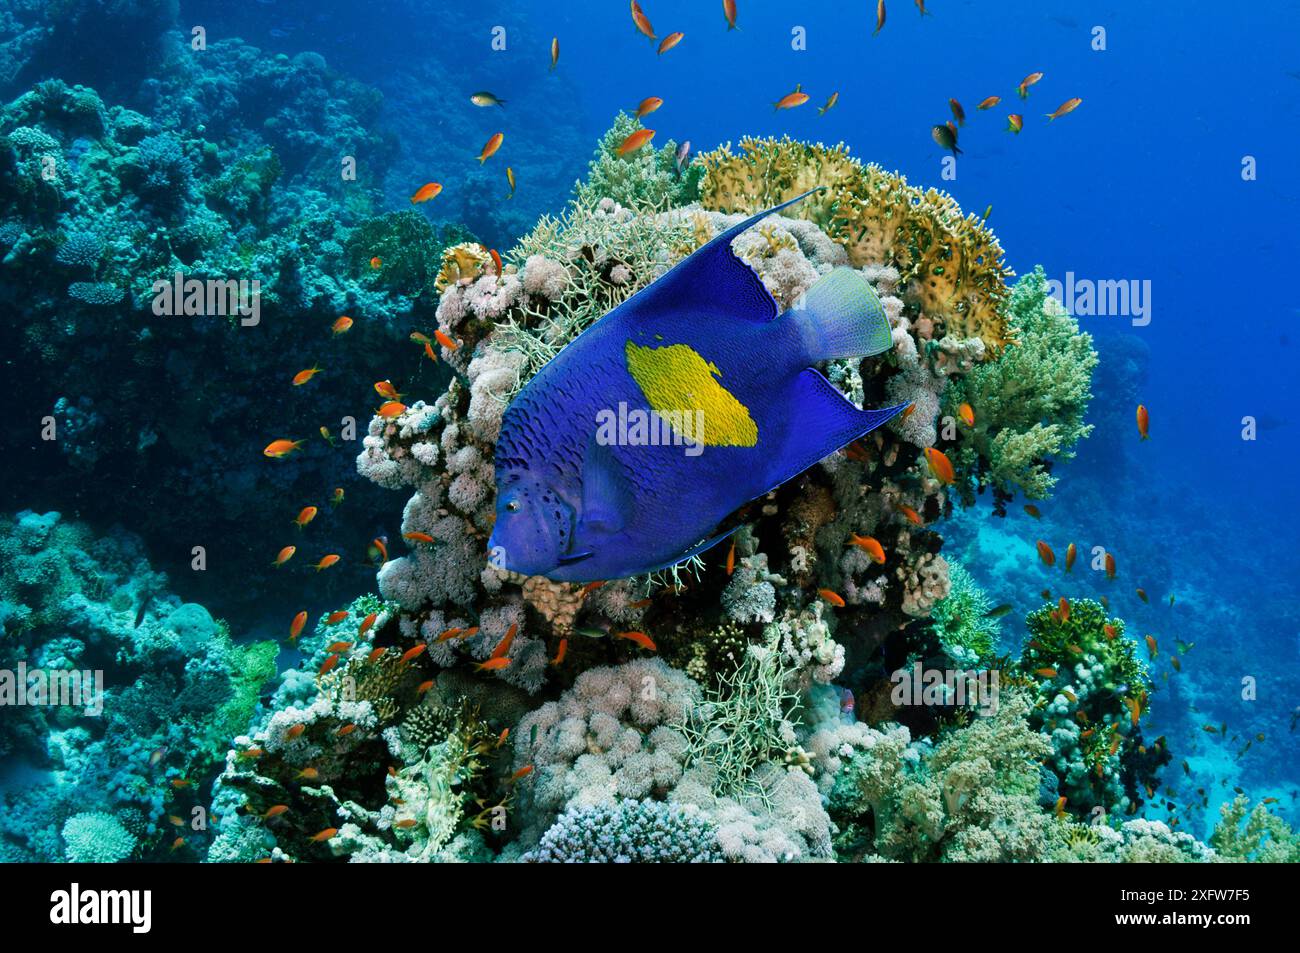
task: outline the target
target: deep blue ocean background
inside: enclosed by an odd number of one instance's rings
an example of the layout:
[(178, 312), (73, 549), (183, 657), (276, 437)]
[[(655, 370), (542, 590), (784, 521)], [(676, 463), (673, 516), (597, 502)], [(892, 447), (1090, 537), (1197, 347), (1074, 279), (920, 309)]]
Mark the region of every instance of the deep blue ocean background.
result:
[[(1018, 275), (1040, 264), (1050, 277), (1151, 282), (1151, 321), (1139, 328), (1124, 316), (1080, 316), (1101, 356), (1089, 419), (1097, 426), (1034, 521), (1016, 504), (1000, 519), (986, 498), (947, 525), (947, 552), (960, 555), (995, 601), (1017, 606), (1008, 623), (1041, 603), (1040, 589), (1057, 585), (1032, 558), (1034, 539), (1106, 548), (1117, 555), (1121, 576), (1113, 585), (1081, 565), (1072, 592), (1107, 596), (1136, 633), (1160, 640), (1153, 734), (1166, 734), (1175, 753), (1168, 780), (1204, 788), (1207, 820), (1238, 785), (1256, 798), (1274, 795), (1293, 824), (1300, 819), (1300, 768), (1294, 718), (1300, 699), (1300, 586), (1296, 548), (1296, 361), (1300, 299), (1293, 280), (1300, 195), (1295, 176), (1300, 130), (1300, 38), (1291, 3), (1165, 4), (934, 0), (923, 18), (914, 3), (889, 0), (887, 25), (874, 37), (875, 3), (739, 1), (739, 30), (728, 32), (720, 0), (648, 0), (643, 4), (659, 35), (683, 30), (682, 44), (661, 57), (632, 27), (625, 0), (575, 3), (292, 0), (182, 2), (177, 23), (203, 25), (211, 41), (234, 35), (270, 54), (315, 51), (335, 70), (383, 92), (379, 120), (397, 150), (381, 186), (391, 209), (405, 208), (412, 190), (431, 178), (447, 184), (443, 196), (419, 209), (433, 220), (462, 221), (486, 243), (505, 249), (542, 213), (558, 214), (612, 117), (652, 95), (665, 101), (646, 125), (701, 152), (748, 135), (845, 142), (856, 156), (953, 194), (968, 212), (991, 208), (990, 222)], [(202, 586), (172, 571), (171, 586), (254, 637), (279, 636), (284, 606), (243, 600), (241, 568), (216, 568)], [(130, 104), (148, 78), (143, 67), (84, 47), (42, 70)], [(948, 182), (930, 128), (949, 119), (950, 96), (965, 106), (956, 179)], [(78, 504), (36, 487), (9, 486), (6, 509), (76, 509)], [(401, 499), (356, 487), (358, 505), (375, 506), (374, 532), (397, 525)], [(316, 613), (372, 586), (364, 566), (308, 607)], [(484, 208), (483, 189), (506, 191), (503, 169), (508, 162), (520, 181), (509, 217)], [(478, 169), (481, 144), (499, 129), (508, 137), (497, 168)], [(771, 104), (800, 83), (812, 100), (801, 108), (776, 112)], [(504, 109), (476, 109), (467, 98), (475, 90), (490, 90), (508, 102)], [(1140, 441), (1133, 417), (1138, 402), (1151, 409), (1151, 440)], [(1076, 112), (1050, 124), (1044, 115), (1072, 96), (1084, 100)], [(1166, 661), (1176, 639), (1195, 644), (1172, 675)], [(1021, 103), (1015, 85), (1033, 70), (1046, 74)], [(1008, 112), (1024, 113), (1022, 134), (1006, 133)], [(551, 37), (561, 41), (558, 69), (548, 70)], [(1242, 439), (1244, 417), (1256, 418), (1257, 439)], [(805, 28), (807, 50), (792, 50), (794, 28)], [(490, 47), (497, 25), (506, 29), (506, 50)], [(1243, 158), (1256, 160), (1257, 179), (1243, 180)], [(149, 556), (164, 565), (179, 558), (160, 547)], [(839, 103), (823, 116), (815, 109), (836, 91)], [(1243, 679), (1255, 679), (1257, 698), (1243, 700)], [(175, 520), (183, 521), (190, 502), (178, 493)], [(993, 94), (1003, 102), (985, 113), (975, 105)], [(1202, 729), (1223, 722), (1237, 741)], [(242, 550), (244, 528), (231, 528), (232, 547)], [(1092, 49), (1097, 26), (1105, 29), (1105, 50)], [(1266, 738), (1238, 757), (1245, 738)], [(103, 511), (88, 521), (107, 530)]]

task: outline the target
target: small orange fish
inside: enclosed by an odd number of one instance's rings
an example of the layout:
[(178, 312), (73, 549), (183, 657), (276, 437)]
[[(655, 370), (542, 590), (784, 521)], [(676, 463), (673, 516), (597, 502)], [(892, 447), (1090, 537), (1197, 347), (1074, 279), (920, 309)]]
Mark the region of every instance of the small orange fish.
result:
[(909, 521), (918, 526), (923, 526), (924, 524), (922, 519), (915, 509), (902, 503), (896, 504), (897, 508)]
[(1026, 514), (1035, 519), (1041, 518), (1041, 511), (1035, 504), (1025, 504), (1023, 509)]
[(503, 658), (507, 655), (517, 633), (518, 627), (517, 623), (512, 623), (506, 633), (502, 640), (493, 651), (489, 657), (491, 659)]
[(560, 50), (559, 49), (558, 37), (553, 37), (551, 44), (551, 63), (550, 70), (554, 70), (557, 64)]
[(592, 592), (598, 589), (604, 585), (604, 580), (589, 582), (581, 588), (578, 594), (579, 598), (584, 598)]
[(318, 676), (323, 676), (335, 668), (340, 660), (341, 656), (335, 654), (329, 656), (321, 666), (318, 672)]
[(950, 98), (949, 101), (951, 111), (954, 118), (957, 122), (959, 126), (964, 126), (965, 113), (963, 108), (959, 102), (954, 98)]
[(178, 836), (173, 842), (170, 849), (173, 852), (181, 848), (185, 843), (184, 837)]
[(774, 103), (774, 111), (794, 108), (804, 104), (810, 99), (809, 95), (803, 92), (801, 88), (801, 84), (796, 84), (795, 90), (787, 94)]
[(371, 551), (370, 556), (372, 560), (378, 555), (381, 559), (381, 564), (386, 563), (389, 559), (388, 552), (386, 546), (386, 537), (377, 537), (371, 541), (370, 547)]
[(390, 400), (381, 405), (377, 410), (377, 414), (381, 417), (387, 419), (391, 419), (399, 416), (407, 410), (407, 406), (396, 400)]
[(312, 567), (318, 572), (332, 566), (339, 562), (340, 556), (336, 554), (327, 554), (321, 558), (319, 562)]
[(843, 608), (846, 604), (844, 599), (832, 590), (826, 588), (822, 588), (818, 590), (820, 596), (825, 600), (834, 606)]
[(1149, 604), (1149, 599), (1147, 594), (1144, 589), (1140, 588), (1135, 589), (1137, 595), (1144, 604)]
[(1176, 655), (1171, 655), (1170, 660), (1171, 665), (1176, 672), (1181, 672), (1181, 663), (1179, 659)]
[(414, 818), (405, 818), (394, 822), (393, 826), (397, 829), (409, 829), (415, 827), (419, 822)]
[(561, 638), (556, 655), (550, 662), (550, 664), (557, 667), (562, 664), (567, 654), (568, 642), (568, 638)]
[(352, 328), (354, 321), (350, 316), (341, 316), (332, 324), (331, 329), (333, 335), (337, 336), (347, 332)]
[(319, 773), (316, 768), (309, 766), (299, 771), (295, 778), (301, 780), (313, 781), (319, 779)]
[(1043, 563), (1049, 567), (1055, 565), (1055, 554), (1049, 545), (1045, 541), (1037, 540), (1036, 545), (1038, 554)]
[(1111, 624), (1107, 623), (1103, 625), (1103, 630), (1108, 640), (1113, 641), (1118, 635), (1116, 628)]
[(442, 190), (442, 185), (435, 182), (428, 182), (420, 187), (410, 198), (411, 204), (419, 204), (430, 200), (438, 195)]
[(191, 787), (193, 785), (193, 781), (189, 779), (179, 778), (173, 778), (170, 782), (172, 787), (179, 790)]
[(409, 339), (417, 343), (426, 344), (430, 343), (430, 338), (426, 335), (418, 331), (414, 331), (409, 335)]
[(1065, 571), (1069, 573), (1077, 558), (1077, 546), (1072, 542), (1067, 545), (1065, 564)]
[(1090, 728), (1085, 730), (1080, 733), (1080, 739), (1085, 740), (1091, 737), (1095, 734), (1095, 729)]
[(484, 146), (479, 159), (481, 165), (498, 151), (504, 140), (504, 133), (498, 131), (490, 138)]
[(1077, 696), (1071, 691), (1067, 689), (1062, 689), (1061, 692), (1072, 704), (1077, 702)]
[(1027, 99), (1028, 95), (1028, 88), (1041, 80), (1044, 76), (1044, 72), (1033, 72), (1026, 76), (1018, 86), (1018, 93), (1021, 99)]
[(1106, 577), (1110, 580), (1115, 579), (1117, 569), (1115, 557), (1111, 553), (1106, 552), (1104, 561)]
[(651, 24), (646, 16), (637, 0), (631, 0), (631, 15), (636, 29), (652, 41), (658, 39), (654, 32)]
[(320, 843), (327, 841), (335, 836), (339, 832), (337, 828), (330, 827), (323, 830), (314, 835), (309, 839), (313, 842)]
[(878, 0), (877, 7), (876, 27), (872, 35), (874, 36), (879, 34), (883, 28), (886, 22), (886, 9), (884, 0)]
[(305, 506), (298, 514), (293, 521), (297, 525), (299, 529), (302, 529), (314, 519), (318, 512), (318, 508), (314, 506)]
[(417, 696), (421, 696), (430, 690), (435, 684), (434, 680), (427, 680), (418, 685), (416, 690)]
[(381, 396), (388, 400), (395, 401), (399, 400), (403, 395), (397, 391), (394, 385), (388, 379), (373, 383), (373, 389)]
[(733, 575), (735, 567), (735, 556), (736, 544), (734, 538), (729, 548), (725, 563), (725, 571), (728, 576)]
[(479, 631), (479, 626), (474, 626), (464, 630), (460, 636), (462, 640), (467, 640), (476, 636)]
[(655, 134), (655, 130), (649, 129), (640, 129), (626, 137), (616, 150), (618, 156), (626, 156), (638, 150), (652, 140)]
[(377, 612), (371, 612), (363, 620), (359, 628), (358, 633), (359, 637), (365, 634), (374, 624), (377, 618), (378, 614)]
[(838, 103), (839, 91), (834, 91), (823, 106), (818, 108), (818, 115), (824, 115)]
[(427, 650), (427, 644), (422, 643), (405, 652), (401, 657), (399, 661), (404, 664), (417, 658)]
[(459, 344), (452, 339), (446, 334), (440, 330), (435, 330), (434, 334), (437, 341), (440, 345), (448, 350), (453, 351), (459, 349)]
[(386, 652), (386, 648), (378, 647), (371, 651), (367, 657), (367, 663), (372, 664), (376, 663)]
[(349, 614), (347, 610), (338, 610), (328, 615), (326, 619), (326, 625), (334, 625), (348, 617)]
[(1147, 634), (1149, 635), (1144, 636), (1144, 640), (1148, 648), (1150, 657), (1151, 659), (1155, 659), (1158, 655), (1158, 643), (1154, 636)]
[(268, 820), (286, 813), (289, 809), (287, 805), (283, 804), (276, 804), (267, 809), (261, 816), (263, 820)]
[(1053, 812), (1057, 818), (1063, 818), (1065, 813), (1064, 809), (1067, 799), (1064, 795), (1057, 799)]
[(1042, 667), (1044, 668), (1035, 669), (1033, 674), (1047, 678), (1054, 678), (1058, 674), (1056, 669), (1051, 667)]
[(639, 119), (655, 111), (661, 107), (663, 103), (662, 98), (656, 97), (648, 97), (640, 102), (634, 115)]
[(1145, 440), (1149, 439), (1149, 413), (1147, 409), (1144, 405), (1139, 405), (1136, 412), (1137, 425), (1141, 439)]
[(959, 416), (968, 427), (974, 427), (975, 423), (975, 418), (973, 409), (969, 403), (962, 403), (958, 409)]
[(345, 497), (345, 493), (343, 487), (336, 487), (333, 491), (330, 500), (331, 506), (335, 507), (342, 503)]
[(532, 773), (534, 769), (533, 765), (529, 764), (518, 770), (513, 773), (510, 779), (512, 783), (518, 781)]
[(640, 609), (648, 607), (654, 603), (653, 598), (646, 598), (628, 604), (628, 607), (632, 609)]
[(657, 651), (657, 647), (650, 637), (643, 632), (637, 631), (628, 631), (626, 632), (614, 632), (613, 635), (633, 642), (641, 647), (650, 651)]
[(916, 407), (916, 403), (914, 402), (907, 405), (907, 406), (902, 412), (900, 416), (900, 421), (906, 421), (915, 411)]
[(418, 532), (403, 533), (403, 538), (411, 541), (431, 544), (436, 540), (428, 533)]
[(864, 537), (852, 532), (848, 544), (858, 546), (866, 552), (875, 563), (882, 565), (885, 561), (885, 554), (882, 545), (873, 537)]
[(1001, 102), (1001, 98), (997, 96), (989, 96), (978, 104), (977, 109), (983, 111), (993, 108)]
[(296, 551), (296, 546), (285, 546), (278, 553), (272, 565), (277, 568), (292, 558)]
[(1023, 127), (1023, 117), (1019, 114), (1010, 114), (1008, 117), (1008, 125), (1006, 130), (1019, 135)]
[(257, 747), (251, 747), (239, 752), (239, 757), (243, 759), (254, 759), (259, 758), (266, 753), (263, 748)]
[(679, 44), (684, 37), (684, 33), (679, 31), (668, 35), (661, 41), (656, 54), (661, 55)]
[(1047, 114), (1049, 121), (1059, 118), (1072, 112), (1082, 103), (1082, 99), (1076, 97), (1068, 100), (1060, 105), (1053, 113)]
[(289, 740), (293, 740), (301, 736), (306, 731), (306, 725), (302, 723), (298, 723), (288, 728), (284, 736)]
[(502, 275), (504, 272), (504, 264), (498, 251), (494, 248), (489, 251), (490, 256), (492, 259), (495, 271), (498, 276)]
[(311, 368), (302, 370), (293, 376), (292, 381), (292, 386), (302, 386), (308, 382), (322, 370), (318, 365)]
[(291, 623), (289, 631), (290, 633), (289, 637), (291, 641), (295, 640), (302, 632), (308, 617), (308, 613), (304, 610), (296, 614)]
[(278, 439), (271, 442), (263, 451), (264, 455), (270, 458), (281, 459), (300, 449), (305, 442), (304, 440), (294, 441), (287, 439)]
[(454, 638), (461, 633), (462, 629), (460, 628), (450, 628), (441, 633), (435, 640), (436, 643), (442, 643)]
[(432, 348), (431, 344), (426, 342), (424, 345), (424, 351), (426, 356), (432, 361), (437, 362), (438, 359)]
[(324, 649), (328, 653), (336, 652), (341, 653), (346, 652), (352, 648), (355, 643), (348, 641), (339, 640), (332, 643)]
[(511, 666), (511, 659), (503, 657), (501, 658), (489, 659), (482, 663), (476, 664), (473, 666), (476, 671), (499, 671)]
[(369, 261), (370, 268), (376, 271), (382, 268), (383, 260), (378, 256), (374, 256)]
[(737, 28), (736, 24), (737, 12), (736, 0), (723, 0), (724, 15), (727, 21), (729, 31)]
[(174, 815), (168, 815), (168, 820), (174, 827), (181, 827), (185, 826), (184, 820), (178, 816)]
[(1111, 737), (1112, 738), (1109, 750), (1109, 754), (1113, 756), (1118, 752), (1121, 742), (1121, 737), (1117, 734)]
[(339, 728), (336, 733), (337, 736), (342, 737), (349, 735), (355, 731), (358, 726), (354, 723), (350, 723)]
[[(1070, 608), (1068, 600), (1063, 596), (1059, 598), (1058, 611), (1060, 618), (1062, 622), (1068, 622), (1070, 618)], [(1078, 654), (1083, 654), (1081, 649)]]
[(923, 451), (931, 472), (942, 484), (948, 485), (954, 483), (955, 475), (952, 465), (948, 458), (943, 452), (928, 446)]

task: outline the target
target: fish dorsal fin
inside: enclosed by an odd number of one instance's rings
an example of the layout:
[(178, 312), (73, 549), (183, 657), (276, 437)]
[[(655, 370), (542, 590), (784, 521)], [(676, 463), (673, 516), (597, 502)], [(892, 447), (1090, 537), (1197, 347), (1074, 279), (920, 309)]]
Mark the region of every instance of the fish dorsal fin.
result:
[(620, 467), (610, 448), (599, 443), (593, 434), (585, 452), (582, 476), (582, 508), (577, 536), (588, 537), (591, 533), (606, 534), (620, 531), (630, 516), (633, 499)]
[(756, 273), (731, 251), (731, 243), (736, 237), (768, 216), (798, 202), (819, 189), (814, 189), (797, 197), (751, 217), (727, 229), (680, 262), (663, 276), (628, 300), (624, 306), (636, 316), (661, 320), (675, 314), (699, 315), (706, 312), (711, 319), (733, 319), (763, 324), (774, 320), (778, 313), (777, 304)]

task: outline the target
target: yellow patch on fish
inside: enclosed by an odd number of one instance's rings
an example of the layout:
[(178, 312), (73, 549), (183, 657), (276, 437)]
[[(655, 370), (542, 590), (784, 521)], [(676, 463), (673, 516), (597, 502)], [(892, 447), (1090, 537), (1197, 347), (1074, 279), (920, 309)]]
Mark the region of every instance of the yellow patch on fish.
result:
[[(721, 373), (715, 364), (706, 360), (688, 345), (678, 344), (657, 348), (639, 346), (628, 340), (625, 351), (628, 369), (653, 410), (675, 427), (686, 413), (703, 423), (703, 445), (755, 447), (758, 439), (758, 429), (747, 408), (719, 383)], [(682, 436), (699, 441), (699, 433), (689, 433)]]

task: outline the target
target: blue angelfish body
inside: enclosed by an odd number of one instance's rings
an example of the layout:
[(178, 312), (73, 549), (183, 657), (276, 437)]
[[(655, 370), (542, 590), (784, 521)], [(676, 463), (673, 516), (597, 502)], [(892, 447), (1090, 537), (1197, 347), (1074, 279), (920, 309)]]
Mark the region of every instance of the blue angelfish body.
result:
[(874, 291), (859, 273), (844, 267), (824, 276), (783, 316), (758, 276), (732, 252), (731, 243), (740, 233), (799, 198), (729, 228), (591, 326), (534, 376), (507, 408), (496, 450), (497, 515), (489, 552), (495, 564), (520, 573), (576, 582), (623, 578), (671, 566), (716, 544), (723, 536), (710, 536), (728, 515), (880, 425), (904, 407), (862, 411), (845, 398), (812, 366), (826, 360), (874, 355), (891, 348), (889, 323)]

